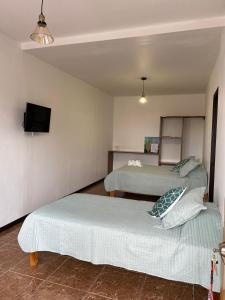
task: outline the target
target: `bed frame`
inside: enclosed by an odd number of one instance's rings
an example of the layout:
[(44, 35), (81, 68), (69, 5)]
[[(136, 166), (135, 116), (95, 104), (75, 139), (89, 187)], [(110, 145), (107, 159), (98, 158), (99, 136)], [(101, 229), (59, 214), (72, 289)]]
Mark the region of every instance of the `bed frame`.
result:
[[(36, 268), (38, 264), (38, 252), (31, 252), (33, 253), (29, 253), (30, 267), (32, 268)], [(213, 292), (213, 299), (216, 300), (225, 300), (225, 294), (224, 296), (223, 291), (222, 289), (222, 293), (219, 293)]]
[[(116, 192), (124, 192), (124, 193), (127, 191), (121, 191), (113, 190), (115, 191), (110, 191), (109, 194), (110, 197), (116, 197)], [(204, 196), (203, 200), (204, 202), (208, 202), (209, 199), (208, 194), (209, 193), (205, 193)], [(140, 194), (139, 192), (138, 194)], [(142, 195), (144, 195), (143, 193)]]

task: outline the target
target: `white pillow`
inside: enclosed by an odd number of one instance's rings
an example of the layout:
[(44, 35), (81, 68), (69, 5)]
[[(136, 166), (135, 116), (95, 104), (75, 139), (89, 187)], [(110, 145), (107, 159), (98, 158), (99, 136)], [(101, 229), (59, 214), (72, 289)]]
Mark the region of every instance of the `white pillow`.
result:
[(193, 170), (198, 166), (201, 164), (200, 161), (194, 159), (190, 159), (185, 165), (181, 167), (179, 171), (180, 173), (180, 177), (184, 177), (186, 176)]
[(183, 196), (162, 220), (161, 225), (157, 226), (158, 227), (164, 229), (168, 229), (176, 227), (181, 225), (192, 219), (198, 215), (201, 211), (207, 209), (207, 207), (203, 205), (203, 199), (205, 192), (206, 188), (204, 187), (201, 187), (191, 190), (185, 194)]

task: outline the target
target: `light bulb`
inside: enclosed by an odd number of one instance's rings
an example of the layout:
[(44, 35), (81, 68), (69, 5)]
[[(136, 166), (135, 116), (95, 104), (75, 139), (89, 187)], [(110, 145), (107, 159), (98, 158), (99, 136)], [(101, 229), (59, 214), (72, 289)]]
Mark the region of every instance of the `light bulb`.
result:
[(139, 99), (139, 103), (143, 104), (147, 103), (147, 100), (145, 96), (143, 96)]

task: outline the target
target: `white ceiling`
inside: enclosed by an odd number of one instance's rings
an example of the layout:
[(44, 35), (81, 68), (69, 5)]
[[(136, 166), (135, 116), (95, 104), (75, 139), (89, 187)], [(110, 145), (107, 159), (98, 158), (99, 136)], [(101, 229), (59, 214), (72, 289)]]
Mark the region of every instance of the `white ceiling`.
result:
[(146, 84), (146, 91), (152, 94), (193, 93), (204, 92), (211, 72), (218, 53), (221, 29), (208, 29), (160, 35), (155, 35), (151, 37), (132, 38), (81, 44), (68, 45), (46, 48), (29, 50), (30, 53), (51, 64), (107, 92), (112, 95), (136, 95), (140, 93), (141, 82), (137, 79), (144, 75), (151, 77)]
[[(44, 0), (44, 12), (46, 16), (49, 28), (55, 37), (60, 37), (115, 30), (133, 27), (152, 25), (161, 23), (165, 23), (200, 19), (216, 17), (225, 15), (225, 0), (113, 0)], [(21, 42), (28, 40), (29, 35), (35, 26), (40, 9), (41, 0), (0, 0), (0, 30), (6, 34)]]
[(140, 93), (140, 83), (138, 78), (144, 75), (151, 77), (147, 84), (147, 91), (151, 94), (164, 94), (204, 92), (218, 53), (221, 29), (225, 24), (225, 0), (119, 0), (115, 1), (103, 0), (44, 0), (44, 11), (49, 28), (55, 38), (55, 42), (51, 47), (43, 48), (34, 43), (29, 41), (29, 35), (35, 27), (40, 9), (40, 0), (0, 0), (0, 31), (6, 34), (21, 43), (21, 48), (49, 63), (113, 95), (136, 95)]

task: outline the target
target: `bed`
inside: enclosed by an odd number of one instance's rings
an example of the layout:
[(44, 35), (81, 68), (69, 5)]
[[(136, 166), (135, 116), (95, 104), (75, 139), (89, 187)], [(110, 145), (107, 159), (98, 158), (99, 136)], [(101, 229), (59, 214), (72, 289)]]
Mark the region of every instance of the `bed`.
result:
[(189, 189), (202, 186), (207, 186), (207, 174), (206, 170), (202, 165), (196, 168), (183, 178), (176, 173), (171, 171), (171, 166), (161, 165), (163, 166), (157, 166), (143, 165), (142, 167), (124, 166), (111, 172), (104, 180), (105, 190), (110, 193), (111, 196), (115, 196), (115, 191), (119, 191), (142, 194), (148, 195), (161, 196), (169, 190), (176, 187), (183, 186), (188, 186)]
[[(37, 210), (29, 215), (24, 222), (18, 236), (18, 242), (23, 251), (30, 253), (31, 265), (37, 265), (37, 251), (49, 251), (71, 256), (95, 264), (107, 264), (141, 272), (167, 279), (201, 285), (207, 289), (209, 285), (210, 269), (210, 261), (213, 247), (217, 247), (222, 238), (222, 227), (221, 218), (218, 210), (214, 204), (207, 203), (208, 210), (201, 212), (199, 216), (179, 227), (167, 230), (157, 228), (161, 220), (152, 217), (147, 213), (152, 207), (154, 203), (116, 198), (112, 201), (110, 197), (82, 194), (73, 194)], [(215, 276), (214, 291), (220, 292), (220, 276)]]

